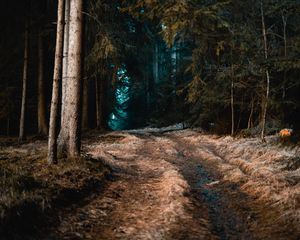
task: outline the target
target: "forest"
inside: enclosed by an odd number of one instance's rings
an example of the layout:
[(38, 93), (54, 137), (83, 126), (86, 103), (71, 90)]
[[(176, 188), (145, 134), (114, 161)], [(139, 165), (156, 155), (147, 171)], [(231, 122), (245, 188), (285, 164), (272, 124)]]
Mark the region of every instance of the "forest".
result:
[(294, 0), (46, 0), (24, 0), (16, 1), (0, 0), (0, 31), (0, 239), (168, 239), (300, 239), (300, 0)]

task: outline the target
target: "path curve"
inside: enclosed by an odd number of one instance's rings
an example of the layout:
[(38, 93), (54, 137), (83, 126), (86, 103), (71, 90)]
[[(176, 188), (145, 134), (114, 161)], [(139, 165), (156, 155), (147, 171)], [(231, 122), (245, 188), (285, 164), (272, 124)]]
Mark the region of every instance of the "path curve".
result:
[[(224, 168), (228, 165), (213, 142), (207, 137), (199, 138), (201, 133), (191, 130), (185, 130), (180, 132), (152, 133), (141, 131), (109, 133), (85, 144), (85, 151), (94, 158), (100, 159), (112, 168), (114, 173), (108, 186), (101, 194), (92, 197), (81, 207), (76, 206), (65, 215), (59, 228), (55, 230), (55, 235), (62, 239), (170, 239), (262, 239), (255, 233), (256, 213), (251, 207), (253, 199), (242, 191), (239, 184), (226, 182), (221, 172), (216, 170), (216, 162), (224, 163)], [(194, 140), (197, 134), (197, 141)]]

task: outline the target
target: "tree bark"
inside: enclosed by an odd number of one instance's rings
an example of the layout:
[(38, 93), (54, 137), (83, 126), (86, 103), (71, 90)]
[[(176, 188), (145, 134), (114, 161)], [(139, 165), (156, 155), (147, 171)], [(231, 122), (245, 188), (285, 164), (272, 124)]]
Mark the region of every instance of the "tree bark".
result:
[(148, 114), (151, 112), (150, 103), (151, 95), (152, 91), (151, 86), (151, 78), (148, 76), (150, 75), (149, 72), (149, 64), (147, 64), (146, 69), (146, 71), (144, 75), (146, 84), (145, 88), (146, 98), (146, 109), (148, 110), (146, 110)]
[(88, 79), (86, 78), (83, 79), (83, 83), (82, 106), (82, 121), (81, 126), (82, 124), (82, 129), (85, 130), (89, 128), (89, 122), (88, 113), (89, 115), (88, 108), (88, 99), (89, 101), (88, 94), (88, 84), (89, 86)]
[(248, 120), (248, 124), (247, 128), (250, 129), (252, 126), (253, 128), (253, 120), (254, 106), (254, 99), (252, 96), (251, 103), (251, 107), (249, 116)]
[[(283, 31), (284, 48), (284, 56), (286, 60), (287, 56), (287, 42), (286, 31), (287, 19), (286, 15), (285, 17), (283, 12), (282, 14)], [(282, 89), (282, 99), (284, 100), (286, 97), (286, 88), (287, 76), (287, 72), (288, 71), (284, 70), (284, 77)]]
[[(83, 79), (82, 108), (82, 117), (81, 126), (82, 130), (88, 130), (89, 128), (89, 78), (87, 75), (87, 71), (85, 70), (86, 66), (84, 61), (82, 61), (82, 67)], [(89, 32), (88, 26), (86, 23), (86, 18), (83, 17), (82, 22), (83, 27), (82, 28), (83, 36), (81, 42), (85, 43), (88, 38)], [(88, 50), (88, 44), (83, 44), (82, 55), (83, 57), (85, 54)], [(85, 10), (87, 2), (87, 1), (83, 1), (83, 7)]]
[(64, 0), (65, 2), (64, 17), (64, 24), (63, 45), (63, 49), (62, 72), (62, 95), (61, 116), (60, 125), (65, 127), (61, 127), (58, 139), (58, 155), (61, 157), (66, 154), (67, 150), (69, 135), (68, 128), (68, 124), (65, 122), (68, 117), (68, 112), (66, 109), (66, 107), (68, 103), (67, 91), (68, 83), (68, 71), (69, 47), (69, 43), (70, 37), (69, 39), (70, 21), (70, 0)]
[(98, 77), (96, 75), (95, 81), (96, 93), (95, 91), (96, 95), (96, 128), (99, 129), (101, 128), (101, 111), (100, 94), (100, 85)]
[[(80, 157), (81, 129), (80, 125), (81, 115), (80, 103), (81, 97), (81, 85), (82, 63), (82, 4), (82, 0), (72, 0), (70, 6), (70, 27), (69, 32), (70, 36), (68, 56), (68, 69), (67, 73), (68, 77), (68, 87), (67, 92), (68, 102), (66, 108), (68, 112), (68, 116), (67, 123), (69, 126), (69, 134), (68, 151), (67, 153), (69, 158)], [(62, 128), (66, 126), (64, 125)]]
[(159, 80), (159, 72), (158, 74), (159, 68), (159, 47), (157, 42), (153, 43), (155, 44), (153, 54), (153, 71), (154, 85), (157, 85)]
[(54, 68), (53, 80), (52, 99), (51, 104), (49, 137), (48, 142), (48, 164), (52, 164), (57, 162), (57, 138), (56, 134), (57, 130), (58, 106), (59, 98), (59, 89), (61, 77), (62, 60), (64, 27), (64, 0), (59, 0), (58, 5), (58, 9), (56, 41), (55, 59)]
[(231, 136), (233, 136), (234, 135), (235, 125), (234, 108), (234, 69), (232, 64), (231, 66)]
[(9, 136), (10, 134), (10, 114), (8, 114), (6, 124), (6, 135)]
[(28, 66), (29, 46), (29, 24), (27, 20), (25, 28), (24, 45), (24, 56), (23, 75), (23, 80), (22, 93), (21, 112), (20, 116), (19, 135), (19, 140), (20, 142), (24, 141), (26, 137), (25, 134), (25, 114), (26, 110), (27, 90), (27, 86), (28, 70)]
[[(262, 122), (261, 124), (262, 128), (261, 133), (261, 137), (262, 141), (265, 141), (265, 131), (266, 119), (268, 104), (269, 99), (270, 83), (270, 78), (268, 69), (267, 67), (265, 71), (266, 83), (266, 91), (265, 96), (263, 100), (262, 117)], [(267, 39), (265, 23), (263, 7), (263, 3), (261, 0), (261, 13), (262, 29), (263, 39), (264, 53), (264, 57), (266, 61), (268, 58)]]
[[(6, 135), (9, 136), (10, 134), (10, 117), (11, 113), (10, 109), (7, 110), (6, 123)], [(7, 103), (11, 102), (10, 101), (10, 94), (7, 94), (6, 99)], [(8, 91), (9, 87), (9, 80), (6, 80), (6, 88)]]
[(48, 133), (48, 129), (46, 117), (46, 108), (45, 98), (44, 77), (44, 65), (43, 44), (43, 39), (42, 32), (40, 29), (38, 36), (38, 134), (46, 136)]
[(106, 129), (106, 121), (105, 100), (106, 96), (105, 93), (106, 87), (104, 74), (103, 76), (102, 73), (100, 79), (97, 78), (96, 81), (96, 121), (97, 129), (102, 130)]
[[(171, 64), (172, 68), (171, 79), (173, 88), (172, 97), (173, 103), (175, 107), (176, 104), (176, 98), (177, 98), (176, 94), (177, 76), (177, 43), (175, 42), (172, 47), (171, 50)], [(175, 108), (176, 110), (178, 109), (176, 108)]]

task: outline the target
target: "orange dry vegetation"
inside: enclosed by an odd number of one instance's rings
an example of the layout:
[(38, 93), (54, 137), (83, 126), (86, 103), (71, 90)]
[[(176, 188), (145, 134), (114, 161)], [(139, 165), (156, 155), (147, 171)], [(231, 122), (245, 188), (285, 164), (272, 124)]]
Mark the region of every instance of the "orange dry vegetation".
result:
[[(233, 182), (240, 184), (240, 189), (246, 194), (254, 198), (253, 208), (257, 215), (256, 223), (260, 228), (253, 227), (260, 239), (300, 239), (295, 236), (300, 236), (300, 227), (299, 223), (300, 219), (300, 176), (299, 159), (300, 151), (299, 147), (289, 147), (279, 146), (275, 144), (276, 138), (272, 137), (268, 138), (268, 143), (262, 144), (257, 138), (247, 139), (236, 139), (229, 137), (222, 138), (210, 136), (202, 136), (199, 145), (209, 143), (213, 151), (205, 158), (216, 163), (215, 167), (224, 174), (224, 181)], [(218, 157), (212, 156), (217, 155)]]
[(289, 129), (283, 129), (279, 132), (279, 136), (282, 137), (290, 137), (292, 135), (292, 131)]

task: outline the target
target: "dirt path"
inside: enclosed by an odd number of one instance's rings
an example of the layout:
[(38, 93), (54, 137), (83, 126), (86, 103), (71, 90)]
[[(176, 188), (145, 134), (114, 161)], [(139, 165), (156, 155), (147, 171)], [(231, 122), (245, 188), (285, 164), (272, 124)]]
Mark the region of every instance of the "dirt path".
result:
[(213, 141), (209, 141), (205, 138), (199, 141), (194, 141), (195, 131), (187, 130), (179, 133), (149, 133), (141, 131), (125, 132), (116, 132), (100, 137), (94, 142), (86, 144), (86, 152), (96, 158), (100, 158), (113, 168), (114, 172), (109, 185), (103, 193), (91, 197), (80, 207), (76, 206), (69, 208), (62, 217), (60, 227), (53, 232), (53, 236), (47, 239), (264, 239), (255, 234), (256, 229), (252, 227), (258, 223), (255, 209), (251, 208), (252, 198), (241, 191), (239, 183), (226, 182), (222, 173), (215, 168), (216, 161), (221, 162), (226, 166), (226, 160), (221, 157)]

